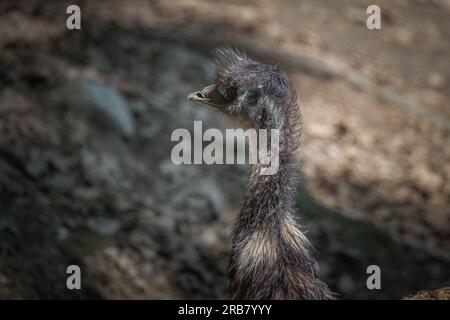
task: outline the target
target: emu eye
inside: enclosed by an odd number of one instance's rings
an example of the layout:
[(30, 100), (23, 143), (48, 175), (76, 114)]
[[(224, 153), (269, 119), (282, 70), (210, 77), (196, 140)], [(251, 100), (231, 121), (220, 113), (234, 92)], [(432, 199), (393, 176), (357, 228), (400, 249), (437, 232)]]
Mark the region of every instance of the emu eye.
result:
[(247, 93), (246, 97), (246, 101), (248, 105), (253, 105), (257, 104), (259, 95), (259, 92), (256, 90), (249, 90)]
[(218, 92), (227, 100), (230, 101), (235, 97), (235, 91), (233, 88), (229, 87), (219, 84), (217, 87)]

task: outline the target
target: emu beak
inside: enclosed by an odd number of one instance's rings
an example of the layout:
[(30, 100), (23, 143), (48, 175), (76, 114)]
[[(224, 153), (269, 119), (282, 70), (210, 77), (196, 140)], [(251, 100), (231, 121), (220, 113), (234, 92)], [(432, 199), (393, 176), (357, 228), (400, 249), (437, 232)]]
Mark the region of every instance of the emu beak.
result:
[(188, 100), (191, 101), (199, 102), (205, 104), (214, 108), (220, 108), (226, 105), (227, 102), (225, 98), (221, 95), (217, 89), (217, 85), (211, 85), (204, 88), (200, 91), (193, 92), (188, 95)]

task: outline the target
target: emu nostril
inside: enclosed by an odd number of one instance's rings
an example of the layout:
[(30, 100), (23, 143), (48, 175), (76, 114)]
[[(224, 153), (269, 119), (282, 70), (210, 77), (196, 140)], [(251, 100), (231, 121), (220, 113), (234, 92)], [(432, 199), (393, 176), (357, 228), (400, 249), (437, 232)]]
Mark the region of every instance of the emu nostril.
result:
[(188, 100), (194, 101), (198, 101), (204, 99), (204, 95), (200, 92), (202, 91), (196, 91), (198, 92), (194, 92), (188, 95)]

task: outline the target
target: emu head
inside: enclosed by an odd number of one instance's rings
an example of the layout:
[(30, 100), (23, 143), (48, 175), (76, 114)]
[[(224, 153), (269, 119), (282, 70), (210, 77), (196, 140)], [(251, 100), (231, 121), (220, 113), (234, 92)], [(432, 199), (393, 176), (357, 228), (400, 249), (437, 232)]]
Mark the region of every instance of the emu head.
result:
[(295, 94), (290, 88), (286, 76), (275, 66), (259, 63), (248, 58), (243, 54), (233, 49), (228, 48), (215, 50), (217, 68), (216, 72), (215, 83), (206, 87), (202, 90), (191, 93), (188, 97), (189, 100), (199, 102), (215, 109), (227, 115), (247, 127), (264, 128), (282, 125), (283, 106), (288, 102), (295, 101)]

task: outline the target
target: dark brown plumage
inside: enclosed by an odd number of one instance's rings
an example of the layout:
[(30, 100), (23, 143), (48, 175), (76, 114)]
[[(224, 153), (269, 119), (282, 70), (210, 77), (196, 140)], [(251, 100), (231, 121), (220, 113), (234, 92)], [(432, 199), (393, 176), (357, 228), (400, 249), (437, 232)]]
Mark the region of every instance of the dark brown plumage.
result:
[(232, 298), (241, 299), (329, 299), (333, 297), (327, 286), (317, 278), (317, 265), (311, 244), (301, 231), (295, 220), (295, 196), (298, 179), (297, 170), (297, 153), (301, 134), (300, 117), (295, 91), (291, 88), (285, 75), (277, 67), (259, 63), (232, 49), (220, 49), (215, 52), (217, 59), (216, 83), (190, 95), (189, 99), (206, 104), (222, 112), (247, 128), (264, 129), (278, 129), (280, 134), (279, 155), (279, 171), (273, 175), (261, 175), (262, 164), (258, 162), (253, 166), (239, 214), (233, 233), (230, 266)]

